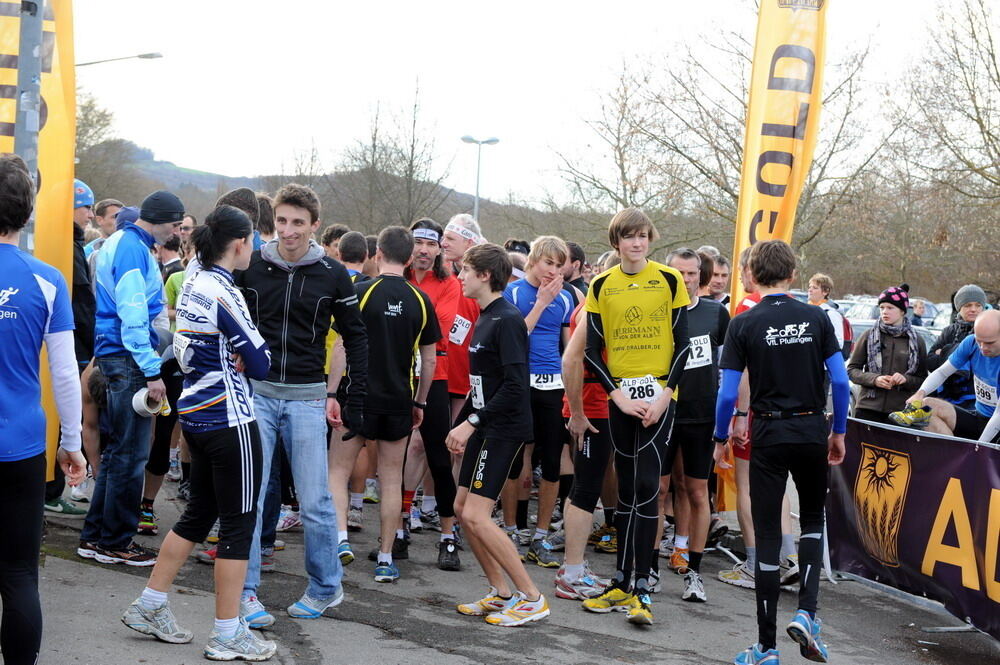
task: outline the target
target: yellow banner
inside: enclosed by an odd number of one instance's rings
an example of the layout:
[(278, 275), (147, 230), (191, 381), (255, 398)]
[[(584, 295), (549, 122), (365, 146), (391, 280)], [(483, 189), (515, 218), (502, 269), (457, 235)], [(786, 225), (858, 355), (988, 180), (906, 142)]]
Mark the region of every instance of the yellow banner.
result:
[[(759, 241), (777, 239), (791, 241), (797, 206), (812, 160), (817, 138), (822, 96), (822, 76), (825, 57), (825, 17), (827, 0), (761, 0), (750, 89), (733, 257), (735, 266), (742, 251)], [(741, 281), (733, 277), (731, 308), (743, 298)]]
[[(72, 285), (73, 210), (72, 205), (74, 171), (76, 120), (75, 75), (73, 41), (72, 0), (46, 0), (44, 9), (41, 91), (42, 103), (39, 138), (39, 169), (40, 183), (35, 208), (34, 256), (62, 271), (68, 285)], [(14, 153), (14, 123), (16, 116), (17, 72), (20, 2), (0, 2), (0, 152)], [(43, 357), (41, 370), (43, 402), (47, 416), (47, 435), (49, 457), (53, 460), (59, 434), (59, 422), (53, 398), (47, 360)], [(53, 467), (49, 464), (49, 479)]]

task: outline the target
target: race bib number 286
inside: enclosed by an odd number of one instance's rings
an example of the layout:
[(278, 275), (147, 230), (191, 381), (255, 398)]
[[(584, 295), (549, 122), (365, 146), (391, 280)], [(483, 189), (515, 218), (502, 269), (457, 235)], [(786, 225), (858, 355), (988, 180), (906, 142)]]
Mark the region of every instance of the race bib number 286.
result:
[(634, 378), (623, 378), (620, 382), (620, 388), (630, 400), (641, 400), (651, 403), (661, 394), (663, 390), (656, 378), (651, 375)]

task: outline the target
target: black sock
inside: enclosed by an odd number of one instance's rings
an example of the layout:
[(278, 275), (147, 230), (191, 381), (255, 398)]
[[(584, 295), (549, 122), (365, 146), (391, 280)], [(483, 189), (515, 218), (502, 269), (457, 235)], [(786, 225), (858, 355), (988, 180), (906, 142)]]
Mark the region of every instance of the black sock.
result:
[(689, 550), (689, 558), (688, 567), (692, 570), (700, 573), (700, 566), (704, 552), (698, 551)]
[(141, 507), (146, 508), (152, 508), (154, 503), (154, 499), (150, 499), (143, 497), (141, 501)]
[(652, 559), (652, 571), (659, 575), (659, 549), (654, 550), (654, 555)]
[(564, 514), (565, 514), (566, 501), (572, 489), (574, 476), (572, 474), (560, 475), (560, 481), (558, 493), (558, 497), (559, 503)]
[(529, 500), (518, 500), (516, 514), (516, 525), (518, 529), (528, 529), (528, 514)]
[(182, 461), (180, 464), (181, 468), (182, 476), (182, 481), (189, 481), (190, 475), (191, 463)]
[(668, 514), (664, 516), (668, 524), (673, 525), (675, 525), (675, 519), (673, 515)]
[(605, 526), (614, 527), (615, 508), (603, 508), (605, 522)]

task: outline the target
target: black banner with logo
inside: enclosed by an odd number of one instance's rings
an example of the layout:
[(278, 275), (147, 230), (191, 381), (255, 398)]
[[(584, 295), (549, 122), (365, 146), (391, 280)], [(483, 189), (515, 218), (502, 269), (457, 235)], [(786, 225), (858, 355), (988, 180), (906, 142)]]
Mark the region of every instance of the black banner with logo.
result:
[(1000, 448), (851, 419), (846, 436), (846, 457), (843, 464), (832, 468), (827, 508), (830, 555), (834, 569), (858, 575), (918, 595), (941, 601), (950, 612), (1000, 640), (1000, 567), (997, 560), (1000, 547)]

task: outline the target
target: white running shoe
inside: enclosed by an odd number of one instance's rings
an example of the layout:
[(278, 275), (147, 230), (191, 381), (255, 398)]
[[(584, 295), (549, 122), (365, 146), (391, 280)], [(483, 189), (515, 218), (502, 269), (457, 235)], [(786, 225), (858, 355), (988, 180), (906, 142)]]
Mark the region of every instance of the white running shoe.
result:
[(153, 636), (157, 639), (168, 643), (181, 644), (190, 642), (193, 637), (193, 632), (180, 627), (167, 602), (158, 608), (152, 610), (146, 609), (139, 598), (129, 605), (121, 617), (122, 624), (140, 633)]
[(700, 574), (694, 570), (690, 570), (685, 576), (685, 589), (682, 594), (682, 600), (693, 602), (707, 602), (707, 596), (705, 592), (703, 580)]
[(245, 622), (241, 620), (235, 635), (224, 639), (215, 629), (210, 635), (209, 641), (204, 650), (205, 657), (211, 660), (224, 661), (242, 660), (258, 662), (270, 659), (276, 652), (276, 642), (261, 639), (251, 632)]

